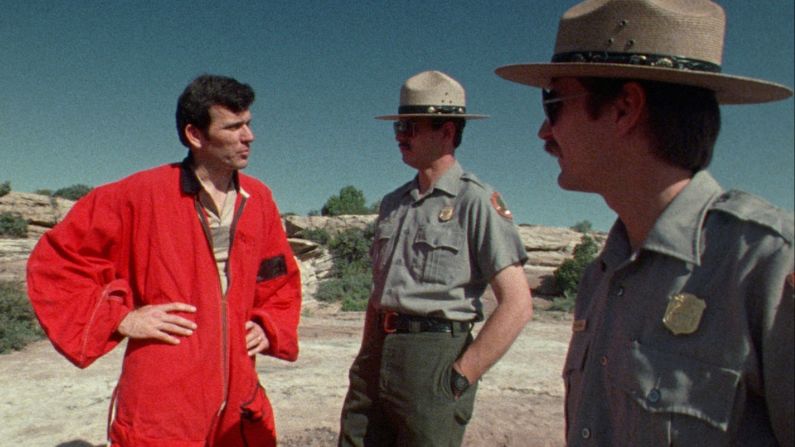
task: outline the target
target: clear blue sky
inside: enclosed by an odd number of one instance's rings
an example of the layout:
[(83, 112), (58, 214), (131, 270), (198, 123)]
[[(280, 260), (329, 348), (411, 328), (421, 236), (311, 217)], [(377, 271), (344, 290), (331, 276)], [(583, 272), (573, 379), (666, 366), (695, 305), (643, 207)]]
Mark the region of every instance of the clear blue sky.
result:
[[(412, 177), (414, 172), (402, 164), (389, 123), (372, 117), (396, 112), (400, 85), (409, 76), (427, 69), (439, 69), (460, 80), (467, 90), (469, 111), (491, 115), (491, 119), (469, 123), (458, 156), (463, 165), (501, 192), (520, 223), (567, 226), (586, 219), (606, 231), (615, 217), (599, 196), (561, 191), (556, 184), (558, 168), (535, 135), (542, 118), (538, 90), (505, 81), (493, 74), (496, 67), (512, 63), (546, 61), (551, 55), (559, 16), (575, 1), (264, 1), (114, 1), (0, 0), (0, 182), (10, 181), (15, 191), (49, 190), (80, 183), (96, 186), (152, 166), (182, 159), (185, 153), (175, 134), (174, 113), (177, 96), (194, 77), (205, 72), (232, 76), (255, 87), (258, 98), (252, 109), (256, 138), (248, 172), (271, 186), (282, 212), (306, 213), (321, 208), (327, 198), (349, 184), (363, 190), (370, 204)], [(711, 171), (725, 187), (737, 187), (755, 193), (786, 209), (794, 208), (793, 99), (764, 105), (723, 107), (723, 128)], [(793, 0), (722, 1), (728, 17), (724, 72), (793, 85)]]

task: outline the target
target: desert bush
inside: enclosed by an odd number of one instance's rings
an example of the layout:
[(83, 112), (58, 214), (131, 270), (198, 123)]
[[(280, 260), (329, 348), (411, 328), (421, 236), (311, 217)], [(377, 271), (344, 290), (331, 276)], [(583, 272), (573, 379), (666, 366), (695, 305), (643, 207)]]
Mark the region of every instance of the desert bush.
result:
[(9, 352), (13, 350), (20, 350), (26, 345), (44, 337), (34, 313), (20, 282), (0, 281), (0, 354)]
[(89, 186), (81, 184), (76, 184), (67, 187), (56, 190), (52, 195), (55, 197), (59, 197), (75, 201), (81, 198), (90, 192), (92, 188)]
[(346, 311), (362, 311), (366, 309), (370, 291), (371, 275), (369, 272), (355, 272), (339, 277), (332, 278), (322, 282), (319, 285), (315, 297), (318, 301), (327, 302), (342, 302), (341, 310)]
[(4, 237), (19, 238), (27, 238), (27, 230), (28, 222), (18, 214), (8, 212), (0, 213), (0, 236)]
[(11, 185), (9, 181), (4, 181), (6, 182), (0, 183), (0, 197), (4, 196), (11, 192)]
[(334, 195), (328, 198), (320, 213), (324, 216), (355, 215), (369, 214), (371, 211), (365, 204), (366, 202), (364, 194), (362, 191), (352, 186), (345, 186), (340, 191), (338, 195)]
[(302, 230), (299, 234), (300, 237), (317, 243), (322, 245), (326, 245), (330, 242), (331, 238), (330, 234), (325, 229), (319, 228), (309, 228)]
[(369, 249), (373, 236), (373, 230), (371, 226), (364, 230), (351, 228), (339, 233), (330, 240), (328, 246), (333, 258), (334, 265), (331, 278), (319, 283), (315, 298), (320, 301), (329, 302), (341, 302), (343, 311), (365, 311), (370, 292), (372, 271), (369, 255)]
[(584, 220), (577, 223), (571, 227), (569, 228), (580, 233), (587, 234), (594, 230), (591, 222), (587, 220)]
[(589, 264), (596, 258), (599, 250), (599, 246), (593, 237), (586, 234), (582, 236), (581, 242), (574, 249), (572, 258), (565, 261), (554, 271), (554, 277), (558, 286), (563, 293), (563, 298), (558, 300), (558, 307), (569, 307), (561, 310), (571, 310), (574, 304), (574, 300), (579, 286), (579, 282), (585, 268)]
[(571, 312), (573, 311), (575, 305), (577, 292), (565, 291), (562, 297), (557, 297), (553, 298), (552, 302), (549, 307), (548, 310), (552, 311)]
[(370, 266), (369, 249), (372, 242), (373, 232), (371, 228), (363, 230), (353, 228), (349, 228), (334, 236), (329, 243), (329, 248), (334, 259), (335, 270), (336, 274), (370, 271)]

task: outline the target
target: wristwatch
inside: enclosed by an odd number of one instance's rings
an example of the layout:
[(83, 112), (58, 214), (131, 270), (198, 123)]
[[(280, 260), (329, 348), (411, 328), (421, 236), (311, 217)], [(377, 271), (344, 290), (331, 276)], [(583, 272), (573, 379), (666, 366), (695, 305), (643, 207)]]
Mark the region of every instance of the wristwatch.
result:
[(469, 380), (465, 376), (460, 373), (454, 368), (452, 368), (451, 371), (450, 383), (453, 393), (456, 397), (460, 397), (468, 388), (470, 384)]

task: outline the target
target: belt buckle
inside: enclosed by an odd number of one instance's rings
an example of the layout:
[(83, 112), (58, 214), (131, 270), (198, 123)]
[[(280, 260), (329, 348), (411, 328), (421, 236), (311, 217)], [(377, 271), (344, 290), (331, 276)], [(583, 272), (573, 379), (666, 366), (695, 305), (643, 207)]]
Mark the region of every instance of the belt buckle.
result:
[(383, 322), (383, 329), (385, 333), (390, 334), (395, 333), (397, 329), (394, 324), (398, 316), (398, 313), (393, 311), (387, 311), (382, 314)]

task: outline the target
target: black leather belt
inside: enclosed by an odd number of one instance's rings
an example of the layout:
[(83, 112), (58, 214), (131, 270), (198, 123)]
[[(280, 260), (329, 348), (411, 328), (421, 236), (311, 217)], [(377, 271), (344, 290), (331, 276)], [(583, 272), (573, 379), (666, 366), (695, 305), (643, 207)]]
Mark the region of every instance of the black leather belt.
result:
[(433, 332), (452, 333), (469, 332), (473, 326), (472, 322), (466, 322), (456, 321), (439, 318), (399, 314), (395, 312), (385, 312), (381, 314), (381, 327), (385, 333), (410, 333)]

